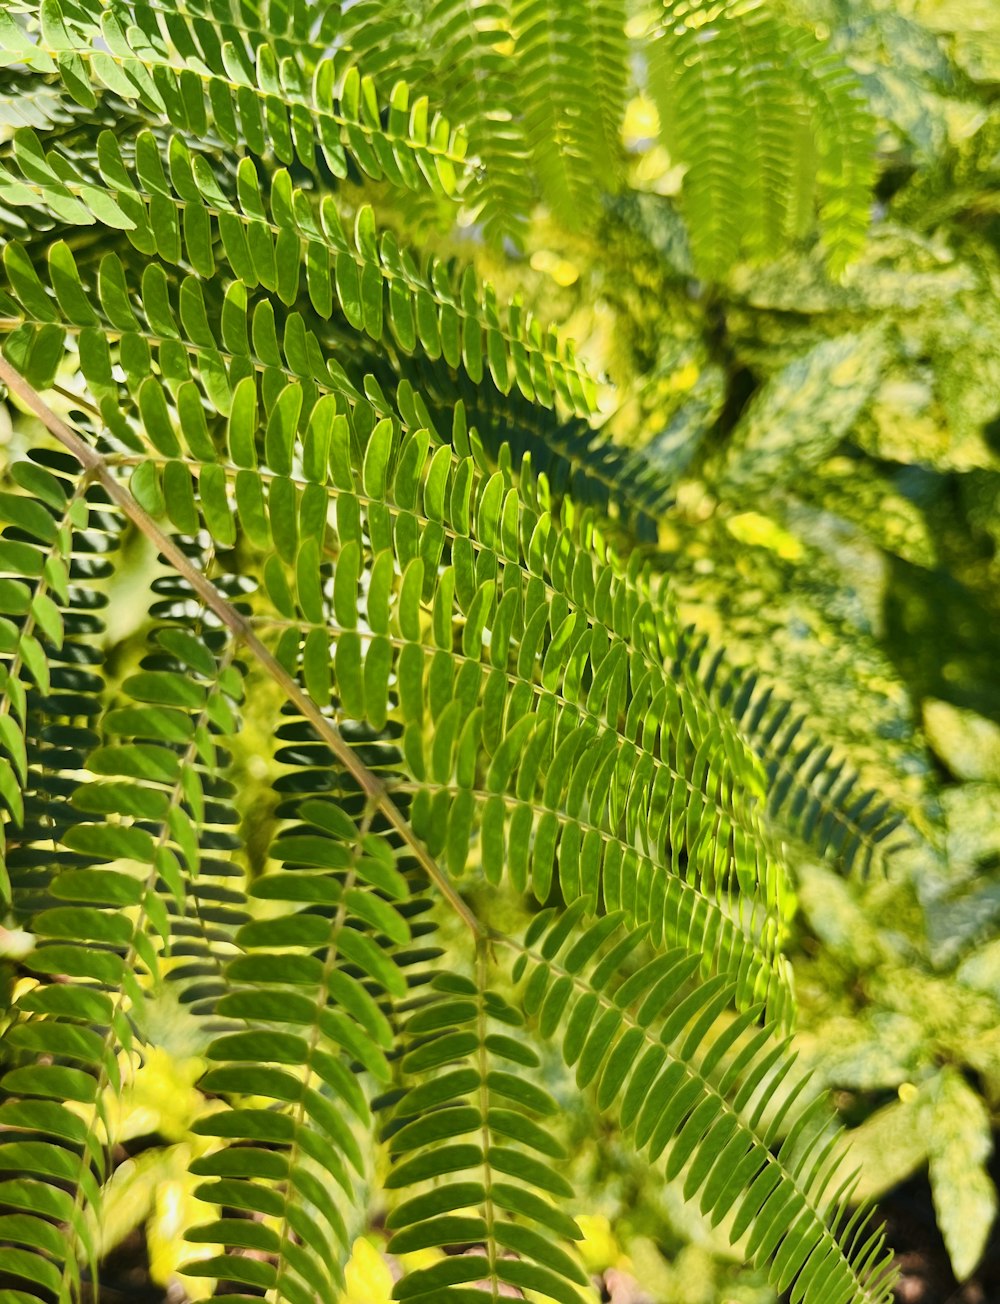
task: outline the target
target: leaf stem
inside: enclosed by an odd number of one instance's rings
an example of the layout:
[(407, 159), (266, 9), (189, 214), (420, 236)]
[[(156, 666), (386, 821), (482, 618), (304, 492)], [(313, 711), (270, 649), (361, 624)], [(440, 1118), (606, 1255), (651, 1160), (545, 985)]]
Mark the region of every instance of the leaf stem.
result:
[(283, 691), (288, 701), (310, 722), (344, 768), (352, 775), (369, 801), (373, 802), (409, 847), (427, 875), (477, 939), (484, 935), (483, 927), (445, 873), (415, 835), (380, 779), (361, 762), (339, 731), (255, 634), (249, 621), (238, 612), (165, 533), (125, 487), (114, 477), (103, 456), (56, 414), (28, 381), (0, 354), (0, 379), (38, 418), (57, 441), (67, 449), (171, 565), (243, 645)]

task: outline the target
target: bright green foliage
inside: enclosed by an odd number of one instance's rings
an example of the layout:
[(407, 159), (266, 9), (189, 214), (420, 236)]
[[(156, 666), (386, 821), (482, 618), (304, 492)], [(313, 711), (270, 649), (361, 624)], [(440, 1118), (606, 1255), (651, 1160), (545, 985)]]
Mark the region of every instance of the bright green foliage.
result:
[[(4, 1178), (1, 1270), (24, 1284), (9, 1301), (71, 1301), (92, 1287), (118, 1135), (115, 1101), (159, 1041), (158, 1010), (179, 1002), (206, 1065), (188, 1167), (202, 1205), (186, 1222), (188, 1280), (295, 1304), (335, 1301), (373, 1179), (399, 1255), (429, 1251), (394, 1287), (398, 1300), (490, 1301), (509, 1286), (564, 1304), (595, 1297), (573, 1245), (581, 1237), (537, 1044), (558, 1038), (581, 1100), (616, 1113), (628, 1145), (665, 1169), (793, 1299), (813, 1304), (886, 1304), (893, 1284), (878, 1235), (868, 1237), (822, 1100), (762, 1109), (790, 1072), (791, 983), (783, 955), (792, 895), (755, 735), (786, 757), (792, 743), (728, 698), (692, 650), (652, 539), (671, 481), (593, 426), (601, 395), (565, 339), (476, 277), (392, 233), (393, 204), (460, 201), (493, 236), (521, 229), (538, 189), (556, 214), (585, 225), (614, 184), (629, 49), (618, 5), (413, 5), (391, 33), (383, 7), (282, 4), (242, 7), (44, 1), (0, 10), (0, 42), (20, 84), (60, 96), (61, 111), (33, 108), (0, 152), (0, 202), (11, 215), (0, 304), (9, 391), (45, 425), (0, 496), (4, 909), (31, 935), (5, 1027)], [(820, 223), (835, 267), (857, 239), (867, 145), (850, 75), (808, 35), (726, 8), (720, 46), (766, 72), (746, 193), (756, 249), (805, 225), (814, 186), (776, 108), (787, 84), (804, 129), (818, 110)], [(721, 275), (741, 243), (698, 212), (725, 202), (718, 178), (738, 123), (710, 114), (675, 127), (699, 265)], [(837, 795), (831, 820), (797, 808), (803, 837), (852, 861), (888, 821), (812, 754), (794, 763), (798, 799)], [(777, 387), (750, 412), (719, 481), (750, 485), (738, 463), (764, 450), (782, 465), (783, 430), (803, 419)], [(863, 368), (814, 434), (813, 461), (828, 453), (874, 383)], [(133, 623), (135, 656), (102, 664), (100, 608)], [(131, 590), (121, 555), (141, 537), (156, 555)], [(664, 21), (655, 54), (691, 63), (686, 34)], [(840, 342), (809, 357), (807, 379), (845, 365)], [(708, 52), (699, 66), (709, 85), (727, 76)], [(864, 836), (844, 837), (843, 807)]]
[[(870, 1264), (878, 1258), (881, 1233), (864, 1235), (859, 1224), (839, 1244), (823, 1223), (830, 1211), (816, 1194), (826, 1189), (841, 1162), (821, 1097), (798, 1104), (804, 1078), (782, 1098), (781, 1086), (792, 1062), (779, 1063), (769, 1026), (754, 1028), (753, 1010), (733, 1019), (720, 1030), (716, 1019), (733, 997), (720, 977), (679, 1001), (694, 965), (684, 951), (666, 951), (638, 967), (620, 968), (643, 938), (611, 931), (614, 917), (609, 915), (576, 937), (570, 929), (571, 910), (547, 929), (544, 914), (529, 929), (518, 968), (527, 971), (524, 1002), (545, 1036), (564, 1025), (562, 1053), (581, 1087), (595, 1082), (599, 1108), (614, 1110), (636, 1145), (656, 1159), (668, 1145), (667, 1176), (682, 1176), (685, 1199), (698, 1199), (700, 1210), (713, 1225), (734, 1210), (733, 1236), (751, 1228), (747, 1255), (772, 1262), (772, 1277), (779, 1291), (794, 1286), (793, 1297), (807, 1299), (822, 1281), (823, 1289), (849, 1298), (855, 1264)], [(853, 1182), (833, 1196), (833, 1223), (838, 1226), (849, 1206)], [(761, 1128), (767, 1105), (775, 1094), (782, 1102)]]
[(650, 46), (650, 83), (671, 153), (689, 169), (685, 182), (685, 198), (695, 258), (710, 276), (724, 271), (740, 252), (748, 228), (752, 244), (771, 254), (809, 228), (814, 185), (827, 220), (828, 263), (839, 272), (864, 239), (872, 174), (871, 120), (854, 76), (809, 33), (790, 26), (770, 7), (739, 0), (663, 0), (663, 17), (657, 17)]
[[(420, 1190), (395, 1207), (389, 1219), (392, 1253), (483, 1243), (485, 1253), (447, 1257), (410, 1275), (400, 1300), (487, 1300), (489, 1291), (463, 1288), (468, 1283), (499, 1282), (540, 1292), (545, 1298), (576, 1304), (590, 1284), (571, 1248), (581, 1235), (574, 1221), (551, 1201), (572, 1199), (572, 1188), (556, 1169), (566, 1153), (544, 1125), (559, 1109), (550, 1095), (525, 1077), (525, 1069), (538, 1068), (538, 1055), (517, 1036), (525, 1017), (500, 996), (467, 979), (443, 975), (433, 982), (434, 993), (407, 1018), (403, 1031), (405, 1053), (401, 1062), (403, 1094), (394, 1102), (386, 1133), (393, 1164), (387, 1184), (391, 1190)], [(481, 1217), (454, 1213), (471, 1207), (482, 1208)]]
[[(113, 134), (104, 131), (96, 143), (101, 185), (73, 172), (72, 161), (61, 157), (59, 171), (29, 130), (14, 135), (13, 152), (19, 174), (0, 180), (0, 195), (13, 205), (28, 204), (67, 222), (102, 222), (124, 230), (138, 253), (155, 254), (167, 263), (192, 267), (205, 278), (215, 271), (214, 242), (219, 239), (226, 259), (248, 288), (263, 287), (288, 306), (295, 305), (303, 277), (311, 308), (321, 320), (329, 320), (336, 306), (351, 328), (363, 331), (378, 343), (388, 333), (405, 354), (419, 351), (452, 367), (462, 366), (473, 381), (480, 382), (486, 367), (502, 394), (516, 384), (524, 395), (551, 405), (556, 395), (571, 411), (590, 412), (593, 388), (577, 367), (570, 348), (543, 334), (538, 324), (511, 306), (501, 319), (494, 293), (481, 290), (470, 270), (459, 284), (435, 261), (420, 269), (388, 232), (378, 235), (370, 206), (359, 208), (350, 237), (330, 197), (318, 209), (282, 168), (274, 172), (266, 200), (253, 164), (245, 158), (236, 173), (236, 204), (226, 194), (227, 182), (202, 156), (193, 155), (180, 136), (172, 136), (167, 147), (170, 181), (161, 166), (158, 142), (150, 132), (138, 134), (127, 165)], [(26, 320), (31, 321), (31, 305), (21, 298)]]
[(627, 77), (627, 49), (624, 31), (625, 5), (618, 0), (598, 6), (582, 0), (557, 5), (548, 0), (523, 0), (514, 7), (515, 56), (522, 71), (525, 129), (542, 195), (556, 214), (571, 227), (585, 224), (594, 217), (601, 196), (593, 178), (611, 175), (620, 164), (620, 125), (623, 117)]
[[(662, 0), (626, 30), (627, 7), (619, 0), (522, 0), (507, 6), (490, 0), (365, 0), (344, 10), (337, 36), (348, 58), (388, 94), (401, 76), (447, 118), (467, 127), (470, 155), (482, 164), (481, 172), (462, 193), (490, 236), (523, 239), (525, 215), (535, 197), (526, 179), (531, 176), (544, 203), (570, 227), (587, 227), (599, 215), (601, 195), (620, 189), (623, 162), (619, 130), (637, 66), (660, 107), (664, 145), (687, 170), (684, 192), (698, 268), (712, 278), (723, 275), (741, 251), (775, 252), (786, 238), (808, 235), (818, 199), (829, 264), (838, 272), (859, 248), (867, 230), (873, 147), (871, 120), (855, 74), (805, 25), (792, 25), (769, 4)], [(636, 41), (627, 39), (633, 25), (643, 33)]]

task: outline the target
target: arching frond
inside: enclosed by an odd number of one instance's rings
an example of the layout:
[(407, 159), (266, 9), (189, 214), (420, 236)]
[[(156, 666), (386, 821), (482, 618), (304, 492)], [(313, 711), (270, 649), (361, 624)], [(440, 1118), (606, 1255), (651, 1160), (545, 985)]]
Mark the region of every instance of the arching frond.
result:
[[(221, 1139), (221, 1146), (196, 1162), (193, 1173), (216, 1180), (201, 1185), (199, 1195), (208, 1203), (268, 1216), (268, 1225), (227, 1216), (189, 1231), (189, 1241), (225, 1246), (231, 1253), (198, 1259), (187, 1266), (187, 1274), (274, 1289), (282, 1299), (332, 1298), (343, 1282), (339, 1264), (350, 1243), (345, 1214), (366, 1171), (364, 1142), (371, 1122), (365, 1094), (350, 1068), (356, 1062), (377, 1080), (388, 1081), (386, 1054), (393, 1046), (393, 1031), (369, 988), (402, 997), (406, 989), (402, 973), (374, 939), (383, 935), (395, 946), (405, 945), (411, 937), (406, 918), (389, 903), (409, 895), (383, 844), (370, 834), (371, 811), (353, 821), (340, 803), (315, 798), (300, 805), (303, 819), (277, 838), (270, 854), (283, 868), (256, 880), (250, 896), (269, 905), (266, 915), (245, 923), (232, 940), (242, 953), (226, 967), (227, 988), (215, 1011), (230, 1027), (206, 1048), (209, 1069), (201, 1088), (225, 1099), (230, 1108), (209, 1113), (194, 1126), (197, 1134)], [(246, 1248), (263, 1251), (265, 1259), (247, 1263)]]
[(518, 80), (512, 77), (507, 50), (513, 38), (509, 8), (496, 0), (430, 0), (423, 13), (422, 44), (430, 52), (432, 77), (444, 112), (457, 122), (468, 124), (470, 152), (480, 160), (484, 174), (474, 196), (479, 218), (489, 239), (521, 239), (530, 192), (525, 183), (527, 153)]
[(357, 0), (341, 15), (338, 40), (347, 55), (377, 81), (391, 84), (401, 77), (430, 95), (435, 84), (432, 74), (435, 51), (427, 38), (428, 0)]
[[(123, 703), (100, 713), (101, 680), (81, 668), (69, 673), (59, 664), (75, 645), (63, 643), (48, 583), (68, 606), (68, 628), (74, 629), (72, 563), (61, 587), (58, 560), (50, 557), (49, 580), (41, 573), (20, 637), (21, 658), (34, 637), (29, 623), (39, 619), (56, 665), (35, 688), (42, 696), (39, 705), (60, 720), (41, 735), (70, 748), (58, 761), (63, 775), (85, 770), (92, 778), (47, 801), (25, 826), (11, 862), (11, 880), (22, 908), (29, 908), (34, 945), (23, 965), (35, 979), (18, 996), (6, 1034), (3, 1118), (12, 1138), (1, 1157), (5, 1169), (29, 1175), (6, 1193), (8, 1204), (66, 1223), (68, 1234), (54, 1246), (52, 1224), (30, 1217), (11, 1238), (19, 1248), (0, 1249), (0, 1265), (60, 1298), (79, 1292), (80, 1258), (96, 1271), (86, 1216), (98, 1215), (114, 1137), (105, 1108), (107, 1094), (120, 1091), (144, 1034), (146, 993), (161, 983), (161, 961), (172, 940), (171, 916), (198, 918), (202, 849), (227, 845), (212, 828), (231, 821), (216, 801), (219, 770), (225, 767), (216, 740), (236, 728), (235, 706), (242, 694), (231, 641), (200, 630), (198, 618), (159, 627), (149, 658), (122, 684)], [(66, 502), (84, 547), (90, 537), (86, 498), (78, 494)], [(37, 467), (28, 479), (55, 506), (61, 480)], [(32, 836), (58, 840), (58, 848), (41, 856), (29, 845)], [(17, 763), (18, 748), (7, 733), (3, 740)], [(80, 654), (97, 650), (83, 642)]]
[(342, 76), (334, 57), (321, 58), (309, 76), (296, 61), (281, 58), (269, 44), (261, 44), (252, 58), (244, 46), (225, 41), (218, 50), (217, 69), (202, 62), (199, 42), (190, 36), (178, 48), (176, 31), (166, 44), (150, 9), (156, 33), (131, 25), (137, 15), (125, 4), (92, 11), (76, 6), (68, 16), (55, 0), (48, 0), (40, 9), (39, 31), (30, 33), (11, 21), (0, 30), (0, 48), (39, 74), (59, 73), (70, 97), (87, 108), (109, 93), (129, 104), (137, 102), (154, 121), (167, 122), (197, 140), (211, 129), (227, 147), (259, 156), (269, 150), (285, 166), (297, 163), (311, 171), (346, 177), (350, 165), (366, 176), (411, 189), (426, 187), (452, 194), (466, 166), (464, 140), (442, 118), (428, 119), (426, 99), (411, 104), (405, 84), (394, 90), (385, 127), (372, 82), (350, 66)]
[(121, 230), (140, 254), (156, 253), (165, 263), (192, 267), (202, 278), (210, 278), (216, 269), (216, 245), (247, 287), (262, 286), (291, 308), (305, 290), (311, 309), (324, 321), (335, 315), (378, 342), (389, 338), (406, 354), (420, 352), (465, 370), (473, 382), (481, 381), (486, 368), (502, 394), (516, 385), (528, 397), (586, 414), (594, 404), (594, 386), (577, 363), (571, 345), (540, 329), (537, 322), (513, 308), (501, 314), (494, 290), (480, 287), (470, 269), (459, 283), (441, 264), (430, 262), (422, 270), (389, 233), (378, 233), (371, 207), (359, 208), (351, 234), (346, 233), (337, 206), (328, 198), (317, 207), (282, 168), (274, 172), (266, 197), (255, 167), (245, 158), (236, 172), (234, 197), (229, 183), (177, 136), (169, 138), (170, 181), (150, 133), (140, 133), (127, 163), (112, 133), (104, 131), (98, 141), (96, 178), (77, 171), (68, 159), (48, 159), (37, 137), (27, 129), (14, 133), (13, 160), (18, 168), (0, 169), (0, 200), (42, 208), (65, 223), (102, 223)]
[(861, 1300), (883, 1304), (892, 1299), (896, 1275), (881, 1262), (882, 1233), (868, 1230), (862, 1207), (845, 1236), (839, 1230), (851, 1202), (853, 1181), (837, 1186), (842, 1167), (841, 1136), (832, 1128), (823, 1096), (800, 1102), (806, 1077), (791, 1085), (791, 1059), (782, 1060), (767, 1029), (754, 1028), (754, 1011), (719, 1024), (729, 998), (724, 979), (691, 984), (695, 966), (681, 951), (661, 953), (637, 967), (624, 965), (642, 943), (642, 934), (614, 932), (610, 915), (581, 933), (574, 927), (578, 912), (538, 916), (525, 938), (514, 972), (524, 977), (523, 1005), (545, 1037), (560, 1036), (564, 1061), (575, 1068), (579, 1087), (595, 1086), (598, 1107), (613, 1112), (636, 1146), (654, 1161), (666, 1152), (666, 1176), (683, 1179), (683, 1190), (714, 1226), (730, 1215), (729, 1233), (734, 1243), (747, 1234), (746, 1257), (767, 1266), (775, 1289), (805, 1303)]
[[(761, 1123), (755, 1097), (781, 1083), (792, 986), (779, 948), (790, 905), (785, 867), (764, 823), (768, 773), (742, 735), (749, 702), (721, 693), (683, 637), (669, 581), (641, 551), (671, 493), (664, 476), (593, 428), (598, 397), (571, 344), (468, 272), (399, 245), (368, 206), (389, 189), (460, 202), (492, 237), (516, 236), (538, 191), (566, 217), (583, 216), (612, 183), (627, 61), (622, 5), (441, 0), (381, 7), (279, 0), (46, 0), (0, 13), (0, 51), (27, 94), (24, 121), (0, 147), (0, 209), (11, 218), (3, 251), (0, 380), (45, 433), (17, 417), (16, 444), (42, 442), (0, 492), (0, 785), (5, 843), (4, 908), (27, 936), (4, 1041), (0, 1272), (16, 1282), (9, 1304), (70, 1304), (99, 1290), (91, 1231), (117, 1158), (113, 1100), (156, 1040), (155, 997), (179, 999), (206, 1063), (192, 1172), (214, 1214), (183, 1232), (198, 1249), (185, 1274), (235, 1298), (337, 1304), (380, 1123), (389, 1158), (393, 1253), (435, 1252), (396, 1286), (398, 1299), (488, 1302), (513, 1289), (570, 1304), (591, 1293), (572, 1244), (578, 1237), (548, 1096), (524, 1074), (538, 1059), (526, 1040), (558, 1031), (582, 1085), (599, 1075), (598, 1104), (617, 1107), (638, 1148), (663, 1149), (714, 1218), (731, 1212), (778, 1285), (812, 1304), (884, 1304), (880, 1242), (834, 1235), (849, 1196), (827, 1190), (835, 1159), (819, 1112), (780, 1104), (776, 1123)], [(813, 141), (838, 251), (863, 185), (837, 161), (861, 150), (843, 119), (851, 88), (817, 54), (786, 93), (790, 47), (776, 18), (724, 4), (718, 45), (699, 64), (689, 7), (655, 45), (721, 124), (714, 142), (690, 122), (689, 193), (711, 204), (742, 177), (741, 208), (705, 227), (719, 267), (738, 250), (744, 216), (772, 235), (794, 221), (794, 168), (772, 165), (822, 99), (830, 131)], [(501, 926), (526, 911), (537, 916), (516, 965), (527, 1024), (500, 987)], [(133, 631), (104, 668), (99, 614), (108, 602)], [(121, 535), (150, 554), (133, 572), (115, 550)], [(749, 156), (735, 136), (748, 122), (757, 135)]]
[(902, 843), (895, 837), (904, 817), (874, 791), (862, 784), (857, 772), (805, 728), (804, 717), (749, 670), (726, 666), (721, 651), (710, 652), (703, 640), (695, 640), (684, 658), (696, 667), (711, 695), (732, 714), (764, 764), (768, 775), (767, 812), (773, 822), (819, 852), (832, 855), (846, 871), (866, 874)]
[(861, 247), (870, 223), (871, 192), (874, 180), (874, 125), (861, 87), (852, 71), (832, 52), (811, 40), (807, 33), (796, 33), (791, 49), (790, 65), (817, 111), (817, 170), (822, 238), (830, 271), (838, 275)]
[(193, 56), (217, 73), (225, 72), (224, 47), (228, 44), (241, 49), (252, 62), (262, 47), (270, 48), (280, 58), (292, 58), (309, 74), (323, 57), (328, 54), (342, 27), (342, 0), (224, 0), (180, 0), (177, 4), (153, 0), (116, 0), (109, 7), (125, 15), (153, 41), (162, 39), (187, 57)]
[[(230, 492), (241, 528), (289, 571), (267, 587), (281, 617), (302, 620), (303, 637), (328, 620), (321, 594), (297, 604), (293, 596), (307, 569), (317, 509), (331, 499), (356, 588), (343, 590), (333, 613), (338, 636), (332, 680), (347, 716), (384, 723), (390, 677), (400, 684), (396, 713), (407, 730), (406, 772), (417, 833), (459, 873), (469, 857), (471, 833), (483, 822), (482, 861), (489, 875), (506, 845), (515, 883), (545, 900), (557, 862), (563, 892), (618, 903), (625, 891), (638, 918), (709, 943), (738, 969), (745, 955), (770, 956), (774, 940), (741, 893), (760, 889), (773, 910), (780, 884), (749, 800), (726, 775), (733, 764), (747, 766), (734, 740), (712, 723), (698, 697), (665, 674), (663, 659), (677, 641), (648, 580), (592, 558), (601, 538), (592, 525), (566, 514), (560, 531), (547, 509), (529, 507), (502, 473), (477, 468), (469, 447), (434, 449), (429, 434), (417, 428), (401, 433), (390, 408), (374, 409), (348, 385), (316, 401), (315, 381), (331, 388), (331, 375), (293, 315), (285, 325), (298, 377), (264, 371), (259, 393), (253, 369), (227, 372), (208, 322), (199, 284), (188, 277), (174, 306), (153, 266), (144, 278), (143, 302), (163, 375), (188, 382), (183, 403), (149, 373), (149, 340), (139, 335), (134, 356), (118, 345), (118, 361), (132, 377), (128, 402), (150, 437), (124, 426), (119, 432), (141, 456), (123, 455), (158, 484), (184, 454), (169, 413), (174, 409), (194, 462), (211, 455), (214, 473), (199, 472), (196, 492), (205, 522), (231, 539)], [(372, 631), (381, 636), (366, 647), (353, 630), (358, 585), (387, 547), (396, 560)], [(90, 304), (83, 372), (99, 393), (111, 376), (107, 339)], [(251, 332), (257, 348), (279, 361), (272, 304), (265, 296), (256, 304)], [(41, 294), (37, 313), (51, 312), (52, 301), (12, 247), (6, 253), (23, 302)], [(228, 455), (224, 460), (200, 424), (204, 400), (227, 416)], [(244, 291), (228, 295), (223, 320), (231, 346), (248, 334)], [(453, 696), (452, 738), (425, 755), (424, 730)], [(68, 255), (57, 247), (51, 269), (55, 282), (84, 296)], [(97, 295), (105, 320), (122, 273), (108, 261)], [(199, 344), (197, 386), (175, 345), (185, 335)], [(459, 723), (464, 723), (466, 751), (480, 762), (455, 770)], [(310, 470), (297, 487), (292, 480), (300, 437)], [(453, 613), (466, 625), (459, 648), (447, 634)], [(747, 988), (765, 980), (757, 959)], [(450, 809), (448, 834), (434, 812)], [(757, 784), (751, 765), (740, 782)], [(254, 468), (262, 456), (267, 477)], [(504, 706), (511, 690), (518, 706)]]
[[(4, 802), (19, 826), (16, 838), (8, 842), (2, 863), (3, 901), (27, 914), (46, 898), (53, 871), (63, 867), (51, 853), (38, 846), (76, 821), (68, 799), (72, 786), (56, 777), (64, 762), (80, 761), (97, 739), (90, 726), (100, 710), (102, 652), (94, 639), (103, 630), (100, 614), (108, 599), (91, 587), (114, 572), (106, 555), (118, 545), (118, 523), (103, 512), (99, 492), (78, 481), (76, 468), (48, 450), (17, 466), (12, 475), (15, 485), (0, 498), (0, 512), (5, 523), (2, 548), (6, 613), (0, 626), (4, 642), (0, 727), (6, 756), (0, 760), (0, 787)], [(71, 720), (64, 733), (56, 723), (63, 714)]]

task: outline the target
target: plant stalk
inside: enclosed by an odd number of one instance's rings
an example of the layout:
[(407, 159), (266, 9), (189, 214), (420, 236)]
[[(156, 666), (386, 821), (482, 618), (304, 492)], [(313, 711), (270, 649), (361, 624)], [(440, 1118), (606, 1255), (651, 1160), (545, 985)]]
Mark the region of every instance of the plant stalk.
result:
[(312, 725), (342, 765), (357, 782), (369, 801), (375, 804), (412, 851), (424, 871), (478, 940), (485, 935), (481, 924), (442, 869), (416, 837), (391, 797), (385, 785), (361, 762), (335, 726), (257, 636), (248, 622), (225, 597), (192, 563), (112, 473), (102, 455), (61, 419), (18, 371), (0, 353), (0, 379), (15, 394), (106, 491), (109, 496), (252, 655), (269, 676), (278, 684), (288, 699)]

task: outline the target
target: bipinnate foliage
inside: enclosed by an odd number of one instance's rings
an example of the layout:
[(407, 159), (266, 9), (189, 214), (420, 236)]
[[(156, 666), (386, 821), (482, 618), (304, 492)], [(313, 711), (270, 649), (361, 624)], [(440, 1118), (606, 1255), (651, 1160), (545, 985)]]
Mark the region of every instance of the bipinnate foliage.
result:
[[(604, 196), (619, 189), (625, 175), (620, 135), (627, 92), (641, 67), (660, 112), (663, 142), (685, 172), (683, 199), (698, 268), (704, 277), (721, 278), (740, 252), (775, 252), (785, 240), (810, 234), (817, 204), (829, 266), (838, 273), (865, 238), (873, 173), (873, 126), (856, 75), (814, 35), (757, 0), (665, 0), (650, 8), (638, 42), (628, 40), (623, 0), (525, 0), (509, 6), (489, 0), (393, 0), (307, 7), (286, 1), (243, 7), (235, 20), (227, 0), (195, 7), (50, 0), (38, 7), (38, 30), (28, 35), (9, 10), (4, 23), (6, 46), (17, 61), (44, 75), (59, 73), (70, 102), (67, 111), (94, 110), (110, 95), (119, 121), (155, 117), (198, 139), (208, 130), (233, 149), (271, 150), (278, 161), (342, 178), (360, 175), (458, 200), (477, 215), (490, 239), (519, 239), (536, 198), (570, 227), (592, 226)], [(51, 111), (47, 95), (37, 110), (15, 118), (31, 125)]]
[(666, 0), (649, 44), (650, 85), (671, 151), (688, 169), (685, 197), (694, 254), (708, 275), (723, 273), (741, 249), (748, 229), (751, 247), (772, 253), (811, 227), (813, 195), (818, 194), (829, 265), (838, 272), (857, 249), (867, 229), (869, 196), (874, 176), (874, 141), (871, 121), (857, 78), (810, 33), (791, 26), (775, 7), (742, 0), (706, 4), (699, 0)]
[(833, 853), (845, 869), (867, 875), (888, 853), (900, 849), (903, 835), (896, 837), (904, 817), (862, 781), (844, 757), (833, 758), (833, 750), (808, 730), (804, 716), (796, 711), (791, 701), (776, 695), (773, 686), (761, 683), (753, 672), (725, 666), (721, 649), (709, 652), (704, 639), (691, 637), (682, 647), (682, 654), (697, 669), (708, 691), (721, 708), (730, 711), (765, 767), (767, 775), (767, 812), (775, 824), (806, 847), (819, 846)]
[[(386, 98), (355, 62), (371, 5), (349, 9), (351, 39), (330, 58), (338, 10), (274, 3), (259, 11), (44, 2), (1, 14), (0, 38), (21, 79), (49, 97), (2, 152), (0, 195), (26, 238), (4, 244), (2, 380), (47, 432), (0, 493), (1, 794), (5, 809), (2, 891), (10, 917), (34, 936), (6, 1026), (0, 1230), (4, 1304), (80, 1298), (98, 1273), (93, 1234), (114, 1159), (112, 1099), (151, 1043), (150, 999), (172, 990), (203, 1029), (207, 1109), (194, 1131), (207, 1142), (190, 1166), (213, 1217), (185, 1233), (208, 1252), (185, 1269), (207, 1287), (298, 1304), (336, 1300), (375, 1145), (385, 1142), (391, 1251), (436, 1251), (395, 1286), (399, 1300), (488, 1301), (510, 1286), (567, 1304), (594, 1296), (572, 1246), (579, 1237), (559, 1142), (544, 1120), (558, 1109), (535, 1075), (543, 1042), (555, 1040), (582, 1093), (701, 1204), (795, 1300), (882, 1304), (891, 1288), (878, 1233), (866, 1234), (823, 1102), (780, 1091), (792, 1063), (777, 1032), (790, 1018), (789, 976), (779, 950), (789, 895), (779, 847), (763, 817), (764, 774), (733, 713), (707, 691), (675, 619), (669, 589), (631, 532), (657, 493), (580, 421), (595, 395), (569, 344), (467, 274), (405, 252), (338, 179), (447, 195), (468, 184), (467, 134), (499, 214), (518, 151), (478, 102), (498, 72), (500, 7), (451, 5), (431, 6), (440, 89), (464, 121), (459, 133), (398, 82)], [(575, 167), (610, 139), (622, 97), (620, 19), (613, 6), (517, 6), (517, 48), (532, 81), (545, 79), (542, 38), (602, 65), (597, 120), (580, 123), (577, 78), (560, 69), (548, 105), (535, 97), (512, 122), (534, 151), (550, 150), (542, 184), (577, 205)], [(139, 530), (160, 558), (143, 605), (146, 651), (133, 674), (104, 678), (100, 612), (114, 596), (123, 533)], [(246, 870), (237, 791), (248, 745), (242, 710), (260, 692), (279, 704), (264, 763), (279, 822), (262, 874)], [(522, 936), (501, 927), (516, 907), (535, 916)]]

